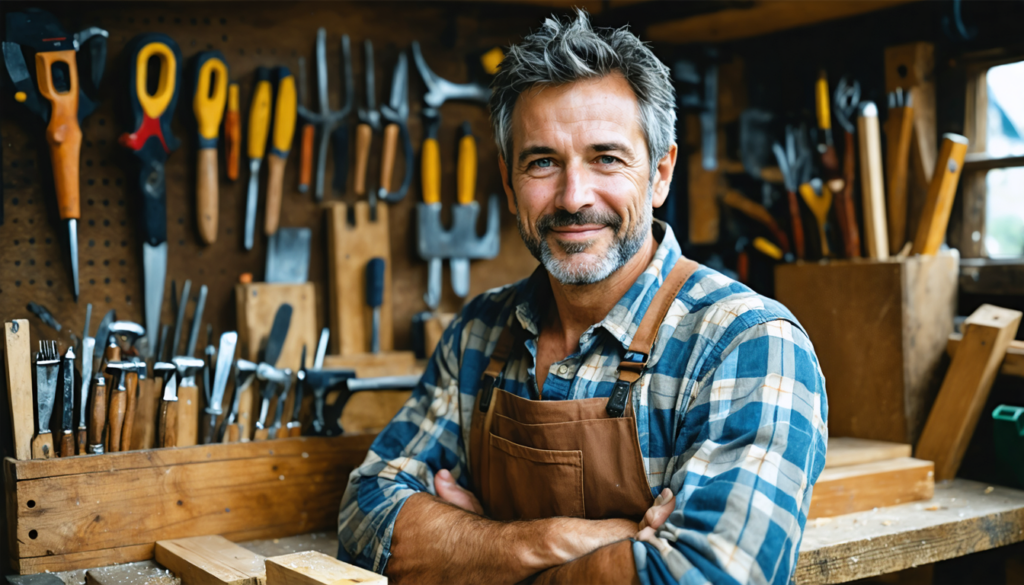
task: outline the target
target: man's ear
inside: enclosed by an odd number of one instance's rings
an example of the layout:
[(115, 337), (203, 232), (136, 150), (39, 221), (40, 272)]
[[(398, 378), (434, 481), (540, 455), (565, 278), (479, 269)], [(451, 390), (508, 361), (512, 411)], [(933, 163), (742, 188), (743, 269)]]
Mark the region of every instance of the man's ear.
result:
[(514, 216), (518, 212), (515, 200), (515, 193), (511, 186), (508, 168), (503, 157), (499, 155), (499, 169), (501, 177), (501, 182), (506, 195), (509, 210)]
[(652, 201), (653, 207), (658, 208), (664, 203), (668, 195), (676, 162), (678, 151), (677, 144), (671, 144), (667, 153), (659, 160), (656, 171), (652, 188), (653, 194)]

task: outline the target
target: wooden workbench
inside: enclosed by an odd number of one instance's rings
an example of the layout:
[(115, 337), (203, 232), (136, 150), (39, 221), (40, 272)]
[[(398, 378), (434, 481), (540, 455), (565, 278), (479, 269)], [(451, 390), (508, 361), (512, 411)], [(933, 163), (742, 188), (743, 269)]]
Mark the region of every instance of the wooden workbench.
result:
[[(958, 479), (936, 485), (934, 499), (837, 517), (809, 521), (806, 528), (795, 578), (798, 584), (839, 583), (880, 575), (1024, 541), (1024, 492), (965, 480)], [(314, 533), (286, 538), (243, 542), (243, 546), (264, 556), (274, 556), (313, 549), (334, 556), (337, 551), (337, 539), (334, 533)], [(142, 585), (153, 581), (153, 576), (164, 572), (152, 560), (95, 570), (93, 575), (104, 574), (117, 578), (103, 581), (125, 585)], [(56, 573), (67, 585), (85, 584), (85, 570)]]

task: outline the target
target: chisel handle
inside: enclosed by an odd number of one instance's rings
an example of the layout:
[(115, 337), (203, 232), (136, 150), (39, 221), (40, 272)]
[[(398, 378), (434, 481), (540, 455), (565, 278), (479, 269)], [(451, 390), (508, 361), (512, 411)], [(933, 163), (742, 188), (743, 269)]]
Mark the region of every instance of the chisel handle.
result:
[(805, 255), (805, 245), (804, 232), (800, 208), (796, 194), (791, 191), (787, 191), (791, 228), (793, 236), (793, 241), (794, 249), (797, 259), (804, 259)]
[(217, 148), (203, 148), (198, 151), (197, 170), (197, 219), (200, 236), (204, 243), (209, 244), (215, 243), (217, 237), (219, 196), (218, 187)]
[(889, 108), (889, 117), (886, 124), (887, 164), (888, 235), (890, 250), (899, 251), (906, 241), (907, 196), (909, 155), (913, 130), (913, 107), (908, 107)]
[(862, 102), (857, 122), (860, 145), (861, 187), (863, 211), (868, 257), (875, 260), (884, 260), (889, 257), (888, 232), (886, 219), (885, 198), (880, 135), (877, 106), (872, 102)]
[(125, 413), (122, 428), (120, 444), (123, 452), (131, 449), (131, 442), (134, 425), (135, 413), (137, 406), (137, 394), (139, 382), (138, 373), (127, 373), (125, 376)]
[(929, 184), (926, 201), (914, 240), (912, 254), (935, 255), (944, 241), (950, 215), (968, 144), (968, 140), (964, 136), (948, 133), (943, 137), (931, 182)]
[(239, 87), (237, 83), (231, 83), (229, 87), (228, 100), (228, 108), (225, 120), (225, 138), (227, 177), (234, 182), (238, 177), (241, 146), (241, 125), (239, 109)]
[[(104, 433), (106, 424), (107, 402), (107, 384), (99, 384), (94, 381), (90, 396), (92, 404), (90, 411), (88, 430), (88, 437), (89, 453), (95, 453), (98, 449), (101, 453), (104, 443)], [(105, 379), (104, 376), (99, 379)]]
[(459, 204), (468, 204), (475, 201), (477, 176), (477, 148), (475, 138), (472, 133), (468, 122), (463, 122), (461, 129), (461, 136), (459, 142), (457, 169), (457, 200)]
[(356, 159), (354, 179), (354, 191), (357, 196), (363, 196), (366, 192), (366, 179), (369, 156), (372, 140), (372, 129), (370, 125), (366, 124), (359, 124), (356, 129)]
[(283, 195), (284, 174), (286, 163), (286, 159), (272, 153), (268, 157), (268, 177), (265, 214), (265, 235), (270, 236), (275, 234), (278, 229), (280, 221), (280, 214)]
[(301, 423), (295, 421), (288, 424), (282, 436), (289, 437), (297, 437), (301, 436), (302, 428)]
[(840, 197), (836, 200), (837, 211), (840, 205), (844, 208), (842, 223), (840, 227), (847, 258), (861, 258), (861, 244), (859, 230), (853, 200), (855, 176), (855, 139), (853, 133), (847, 132), (845, 136), (845, 142), (843, 168), (844, 185)]
[(172, 401), (161, 401), (158, 423), (158, 445), (161, 447), (173, 447), (177, 446), (178, 415), (178, 401)]
[(223, 443), (235, 443), (241, 441), (241, 430), (242, 426), (239, 422), (228, 425), (225, 433)]
[(315, 136), (315, 126), (312, 124), (304, 124), (301, 133), (300, 156), (300, 171), (299, 192), (304, 193), (308, 192), (312, 177), (314, 140)]
[(391, 192), (391, 184), (400, 128), (397, 124), (390, 124), (384, 128), (383, 139), (380, 182), (380, 188), (387, 192)]
[(58, 457), (54, 450), (51, 433), (45, 433), (43, 434), (37, 434), (33, 439), (31, 444), (32, 456), (33, 459), (48, 459)]
[(83, 455), (88, 454), (88, 441), (87, 428), (79, 427), (77, 434), (77, 455)]
[(214, 442), (214, 438), (216, 434), (216, 429), (217, 415), (204, 412), (201, 421), (200, 434), (201, 432), (201, 444), (210, 444)]
[[(51, 103), (50, 120), (46, 128), (46, 137), (50, 150), (59, 214), (61, 219), (80, 219), (79, 166), (82, 132), (78, 122), (78, 109), (79, 87), (75, 50), (38, 52), (35, 58), (37, 80), (40, 94)], [(68, 91), (60, 91), (55, 87), (52, 73), (54, 65), (64, 63), (68, 70)]]
[(109, 401), (107, 419), (106, 448), (106, 453), (121, 452), (121, 435), (125, 416), (126, 404), (126, 392), (112, 388)]
[(252, 441), (264, 441), (269, 439), (269, 428), (258, 428), (254, 430)]
[(76, 455), (75, 435), (72, 430), (63, 430), (61, 437), (59, 457), (68, 457)]
[(421, 155), (421, 167), (423, 199), (424, 203), (429, 204), (435, 204), (440, 202), (440, 181), (441, 165), (438, 141), (436, 138), (427, 138), (423, 143)]

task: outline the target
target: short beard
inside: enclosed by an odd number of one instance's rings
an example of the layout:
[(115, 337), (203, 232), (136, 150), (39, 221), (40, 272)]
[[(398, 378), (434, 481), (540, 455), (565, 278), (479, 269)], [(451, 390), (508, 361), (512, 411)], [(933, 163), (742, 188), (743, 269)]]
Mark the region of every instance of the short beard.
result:
[[(563, 210), (539, 218), (534, 224), (536, 239), (526, 231), (521, 214), (517, 212), (517, 223), (522, 239), (531, 253), (555, 279), (564, 285), (589, 285), (601, 282), (627, 263), (642, 247), (650, 231), (653, 219), (653, 211), (650, 204), (654, 190), (649, 187), (647, 201), (638, 220), (627, 233), (621, 233), (623, 222), (621, 217), (612, 212), (599, 212), (587, 209), (574, 213), (569, 213)], [(553, 228), (573, 226), (574, 225), (599, 225), (611, 228), (614, 234), (608, 253), (592, 262), (583, 263), (578, 259), (575, 263), (572, 257), (586, 252), (596, 242), (569, 243), (557, 242), (558, 247), (569, 257), (562, 259), (556, 258), (548, 244), (547, 237)]]

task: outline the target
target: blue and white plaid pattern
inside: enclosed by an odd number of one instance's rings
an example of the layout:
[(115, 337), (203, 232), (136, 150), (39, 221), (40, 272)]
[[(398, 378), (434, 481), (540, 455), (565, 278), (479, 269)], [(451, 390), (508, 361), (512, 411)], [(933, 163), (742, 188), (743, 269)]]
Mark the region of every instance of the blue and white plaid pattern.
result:
[[(667, 486), (676, 494), (676, 509), (650, 542), (633, 542), (636, 567), (643, 583), (788, 583), (795, 568), (813, 485), (824, 467), (827, 435), (825, 383), (810, 341), (787, 308), (710, 269), (701, 266), (677, 296), (660, 330), (645, 372), (631, 393), (645, 469), (654, 496)], [(513, 313), (531, 337), (509, 357), (504, 390), (520, 396), (538, 400), (533, 367), (542, 304), (549, 300), (543, 271), (528, 279), (484, 294), (472, 300), (449, 326), (411, 398), (374, 442), (364, 464), (353, 472), (339, 511), (339, 558), (382, 573), (387, 564), (394, 522), (406, 498), (417, 492), (436, 494), (432, 476), (441, 469), (449, 469), (460, 485), (469, 489), (469, 433), (479, 381), (502, 329)], [(617, 367), (655, 293), (682, 253), (670, 227), (657, 221), (655, 233), (664, 232), (652, 263), (604, 320), (584, 332), (578, 352), (552, 365), (543, 387), (543, 400), (563, 400), (610, 396), (617, 374)]]

